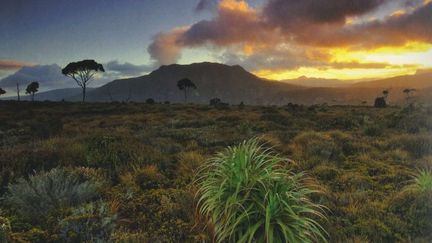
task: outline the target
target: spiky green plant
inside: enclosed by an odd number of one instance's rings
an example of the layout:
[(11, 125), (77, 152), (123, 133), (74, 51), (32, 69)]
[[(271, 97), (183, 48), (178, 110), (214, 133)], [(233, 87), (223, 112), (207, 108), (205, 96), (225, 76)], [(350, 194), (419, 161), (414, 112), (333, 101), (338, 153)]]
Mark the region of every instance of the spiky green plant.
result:
[(418, 173), (414, 175), (410, 185), (407, 186), (405, 190), (417, 192), (424, 194), (428, 194), (432, 193), (432, 171), (430, 170), (423, 169), (416, 172)]
[(219, 153), (202, 167), (195, 181), (197, 186), (198, 208), (199, 213), (207, 217), (214, 228), (215, 242), (312, 242), (316, 241), (325, 242), (326, 233), (322, 226), (318, 223), (317, 219), (325, 219), (323, 212), (323, 206), (313, 203), (307, 196), (318, 191), (308, 188), (303, 182), (303, 173), (295, 174), (286, 168), (289, 161), (282, 158), (261, 146), (259, 140), (253, 139), (234, 147), (230, 147)]

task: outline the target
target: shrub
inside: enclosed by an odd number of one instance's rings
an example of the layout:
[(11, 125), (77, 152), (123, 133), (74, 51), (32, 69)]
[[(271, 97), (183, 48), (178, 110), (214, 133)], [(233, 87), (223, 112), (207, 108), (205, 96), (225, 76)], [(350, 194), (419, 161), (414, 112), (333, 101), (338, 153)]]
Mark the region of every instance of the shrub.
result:
[(115, 227), (117, 218), (116, 214), (112, 213), (107, 204), (103, 202), (91, 203), (73, 209), (71, 215), (60, 221), (59, 226), (60, 236), (63, 242), (107, 242), (110, 238), (111, 234)]
[(150, 165), (135, 170), (135, 182), (140, 186), (142, 190), (145, 190), (159, 188), (164, 184), (165, 178), (159, 171), (159, 169), (154, 165)]
[(146, 100), (145, 103), (148, 104), (155, 104), (155, 103), (154, 99), (150, 98)]
[(418, 193), (428, 195), (432, 195), (432, 171), (430, 170), (419, 170), (417, 174), (414, 175), (410, 185), (406, 187), (406, 190), (409, 190)]
[(379, 108), (385, 108), (387, 105), (386, 101), (384, 97), (377, 97), (375, 100), (374, 107)]
[(201, 153), (193, 151), (189, 152), (182, 152), (177, 155), (178, 161), (177, 167), (177, 171), (178, 177), (182, 178), (188, 182), (192, 179), (196, 172), (199, 167), (204, 163), (205, 159), (205, 158)]
[(295, 242), (326, 241), (324, 231), (315, 218), (324, 218), (321, 206), (312, 202), (308, 197), (313, 191), (302, 184), (302, 174), (293, 174), (283, 166), (287, 161), (273, 154), (259, 145), (256, 139), (246, 141), (235, 147), (231, 147), (218, 154), (203, 167), (196, 181), (198, 188), (199, 212), (208, 218), (210, 222), (214, 227), (217, 242)]
[(63, 123), (61, 119), (54, 117), (39, 117), (37, 118), (27, 122), (28, 127), (29, 127), (32, 134), (33, 135), (37, 137), (43, 138), (47, 138), (58, 134), (63, 130)]
[(292, 142), (291, 147), (293, 153), (298, 159), (305, 160), (312, 166), (313, 166), (319, 163), (331, 161), (339, 161), (342, 154), (342, 149), (335, 142), (330, 134), (310, 131), (308, 132), (304, 132), (298, 135), (294, 138)]
[(0, 216), (0, 242), (9, 242), (10, 240), (11, 230), (11, 226), (10, 222), (7, 218)]
[(33, 221), (42, 222), (46, 218), (48, 213), (52, 213), (65, 208), (78, 205), (85, 202), (89, 201), (98, 197), (97, 187), (95, 183), (90, 180), (84, 180), (80, 179), (75, 175), (64, 169), (52, 169), (51, 171), (30, 176), (28, 180), (20, 178), (17, 183), (9, 185), (9, 194), (7, 197), (7, 202), (14, 207), (18, 209), (23, 216), (27, 217)]
[(403, 147), (402, 148), (409, 152), (412, 157), (416, 158), (420, 158), (424, 156), (431, 155), (432, 153), (432, 137), (429, 135), (406, 135), (401, 137), (394, 139), (393, 143), (397, 145), (399, 144)]
[(222, 102), (221, 99), (217, 98), (214, 98), (210, 100), (209, 105), (212, 106), (216, 106), (220, 104)]
[(384, 127), (378, 124), (368, 124), (364, 129), (364, 131), (365, 135), (373, 137), (377, 137), (382, 135), (384, 131)]

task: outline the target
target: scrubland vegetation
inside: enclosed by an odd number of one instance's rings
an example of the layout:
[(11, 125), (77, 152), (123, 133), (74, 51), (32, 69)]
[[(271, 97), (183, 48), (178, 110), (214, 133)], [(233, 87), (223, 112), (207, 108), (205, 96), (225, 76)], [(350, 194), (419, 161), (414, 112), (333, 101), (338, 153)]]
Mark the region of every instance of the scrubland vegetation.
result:
[(425, 106), (391, 107), (384, 108), (356, 107), (301, 106), (292, 104), (282, 107), (221, 106), (118, 103), (101, 104), (0, 102), (0, 241), (23, 242), (200, 242), (204, 241), (319, 242), (326, 240), (330, 242), (430, 242), (432, 238), (432, 109)]

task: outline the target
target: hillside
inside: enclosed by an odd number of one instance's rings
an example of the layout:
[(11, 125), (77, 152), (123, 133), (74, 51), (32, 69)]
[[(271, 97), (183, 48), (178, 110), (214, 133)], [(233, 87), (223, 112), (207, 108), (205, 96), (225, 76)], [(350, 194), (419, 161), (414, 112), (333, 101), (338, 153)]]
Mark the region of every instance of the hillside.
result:
[(359, 87), (380, 88), (388, 88), (386, 89), (395, 88), (410, 88), (421, 89), (429, 87), (432, 87), (432, 71), (427, 72), (419, 72), (413, 75), (407, 75), (378, 80), (363, 82), (355, 83), (350, 87)]
[[(274, 81), (262, 79), (250, 73), (238, 65), (230, 66), (222, 64), (205, 62), (186, 65), (175, 64), (161, 67), (147, 75), (133, 78), (115, 80), (103, 86), (88, 91), (88, 101), (98, 102), (127, 101), (143, 102), (150, 98), (158, 102), (163, 102), (167, 101), (176, 103), (184, 102), (183, 92), (177, 88), (177, 81), (184, 78), (189, 78), (196, 84), (197, 89), (190, 92), (188, 102), (208, 104), (209, 100), (216, 97), (227, 103), (236, 104), (242, 102), (253, 105), (284, 105), (290, 102), (309, 105), (325, 103), (339, 105), (351, 104), (355, 105), (367, 103), (372, 104), (375, 98), (380, 95), (384, 89), (390, 89), (389, 103), (394, 104), (400, 104), (405, 102), (405, 95), (402, 91), (407, 88), (413, 88), (417, 90), (414, 94), (417, 99), (429, 102), (428, 96), (432, 96), (432, 72), (420, 72), (414, 75), (396, 77), (379, 80), (353, 83), (345, 83), (340, 80), (321, 79), (302, 77), (294, 80)], [(37, 100), (56, 100), (81, 101), (80, 89), (57, 89), (35, 95)]]
[[(200, 103), (207, 103), (211, 99), (217, 97), (228, 103), (237, 104), (243, 101), (249, 104), (282, 105), (289, 103), (314, 104), (326, 103), (331, 104), (360, 104), (365, 101), (370, 104), (390, 83), (394, 82), (389, 101), (394, 104), (404, 102), (405, 97), (402, 91), (407, 87), (413, 87), (419, 89), (416, 95), (423, 97), (431, 92), (422, 92), (422, 88), (432, 86), (429, 81), (430, 73), (423, 73), (416, 75), (373, 81), (364, 82), (353, 84), (344, 84), (337, 80), (327, 80), (304, 78), (299, 79), (293, 84), (262, 79), (248, 72), (240, 66), (230, 66), (214, 63), (196, 63), (188, 65), (176, 65), (163, 66), (148, 75), (130, 79), (116, 80), (89, 93), (89, 101), (144, 101), (148, 98), (152, 98), (157, 101), (183, 102), (183, 94), (176, 86), (177, 81), (183, 78), (190, 78), (198, 87), (190, 96), (189, 102)], [(306, 86), (301, 86), (302, 81), (306, 82)], [(304, 87), (309, 85), (315, 87)], [(77, 95), (76, 100), (80, 99)]]
[(211, 63), (197, 63), (189, 65), (176, 65), (162, 66), (148, 75), (130, 79), (116, 80), (97, 89), (88, 93), (88, 99), (92, 101), (122, 101), (126, 100), (141, 101), (152, 98), (158, 101), (183, 102), (183, 93), (177, 87), (177, 81), (183, 78), (188, 78), (192, 80), (198, 88), (191, 92), (189, 101), (197, 103), (207, 103), (211, 99), (217, 97), (226, 102), (233, 103), (247, 102), (248, 103), (259, 103), (272, 97), (277, 93), (289, 90), (297, 90), (303, 88), (298, 86), (287, 84), (263, 80), (245, 70), (239, 66), (229, 66), (221, 64)]

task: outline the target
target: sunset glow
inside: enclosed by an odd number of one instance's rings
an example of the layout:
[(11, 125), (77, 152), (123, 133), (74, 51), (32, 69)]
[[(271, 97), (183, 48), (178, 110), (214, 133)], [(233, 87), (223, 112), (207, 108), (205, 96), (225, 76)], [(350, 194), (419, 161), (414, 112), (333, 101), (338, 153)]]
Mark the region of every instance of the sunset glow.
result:
[[(169, 0), (154, 2), (125, 0), (121, 2), (107, 0), (90, 8), (85, 1), (79, 0), (76, 6), (83, 9), (83, 18), (78, 19), (60, 3), (50, 0), (45, 5), (21, 6), (10, 0), (6, 0), (6, 10), (16, 12), (18, 16), (0, 15), (2, 23), (11, 23), (0, 27), (0, 33), (12, 33), (2, 37), (0, 45), (0, 79), (25, 66), (15, 64), (30, 63), (35, 65), (66, 64), (71, 59), (93, 58), (105, 63), (117, 63), (111, 73), (100, 78), (102, 83), (113, 79), (148, 73), (162, 65), (204, 62), (216, 62), (231, 65), (239, 65), (260, 77), (275, 80), (295, 79), (302, 76), (317, 78), (352, 80), (374, 79), (413, 74), (419, 70), (432, 68), (432, 0), (393, 1), (385, 0), (354, 0), (350, 1), (328, 0), (319, 1), (315, 0), (187, 0), (180, 2)], [(50, 14), (40, 14), (46, 10)]]

